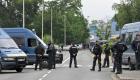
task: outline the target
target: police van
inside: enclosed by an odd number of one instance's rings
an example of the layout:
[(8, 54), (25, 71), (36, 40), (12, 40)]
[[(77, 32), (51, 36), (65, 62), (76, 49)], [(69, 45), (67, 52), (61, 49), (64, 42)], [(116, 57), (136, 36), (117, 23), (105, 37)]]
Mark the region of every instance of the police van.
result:
[(19, 48), (12, 38), (5, 32), (0, 28), (0, 72), (3, 70), (16, 70), (18, 72), (22, 72), (23, 69), (26, 65), (26, 57), (27, 57), (25, 53), (20, 49)]
[(140, 22), (137, 22), (133, 23), (129, 23), (124, 25), (121, 31), (121, 35), (120, 33), (121, 39), (124, 43), (125, 42), (128, 48), (128, 50), (127, 51), (123, 53), (122, 60), (122, 64), (127, 65), (129, 65), (131, 69), (134, 69), (136, 64), (135, 53), (133, 50), (131, 45), (133, 40), (137, 37), (136, 36), (140, 31)]
[[(47, 45), (36, 35), (36, 33), (26, 28), (3, 28), (5, 32), (7, 32), (11, 37), (16, 42), (20, 49), (22, 49), (27, 55), (27, 60), (28, 64), (34, 64), (36, 60), (36, 56), (35, 51), (36, 46), (40, 45), (38, 44), (41, 43), (41, 44), (45, 50), (45, 53), (47, 49)], [(44, 59), (47, 59), (48, 55), (46, 53), (44, 56)], [(62, 60), (61, 58), (60, 61), (57, 62), (62, 62)]]

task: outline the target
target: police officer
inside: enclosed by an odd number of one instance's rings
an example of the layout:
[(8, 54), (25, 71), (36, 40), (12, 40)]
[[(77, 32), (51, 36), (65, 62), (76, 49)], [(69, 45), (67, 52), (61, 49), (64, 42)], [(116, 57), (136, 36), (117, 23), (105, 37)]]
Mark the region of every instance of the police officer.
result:
[(56, 51), (53, 44), (51, 42), (50, 44), (49, 42), (47, 51), (48, 57), (48, 69), (55, 69), (55, 59)]
[(37, 69), (38, 64), (39, 65), (39, 69), (42, 70), (42, 62), (43, 60), (42, 59), (45, 52), (44, 48), (40, 45), (42, 44), (39, 44), (39, 46), (37, 46), (35, 50), (36, 56), (35, 69), (36, 71)]
[[(110, 52), (110, 48), (108, 44), (109, 43), (106, 43), (104, 51), (105, 55), (104, 62), (102, 67), (109, 67), (109, 58)], [(107, 62), (107, 66), (105, 66), (106, 64)]]
[(70, 58), (69, 68), (71, 68), (72, 62), (73, 58), (74, 60), (75, 69), (76, 68), (78, 68), (77, 63), (76, 57), (78, 52), (78, 50), (74, 43), (71, 44), (73, 45), (69, 48)]
[[(115, 55), (115, 65), (117, 69), (116, 75), (117, 74), (121, 74), (122, 72), (122, 58), (123, 52), (127, 50), (127, 46), (123, 43), (120, 41), (118, 41), (113, 47), (114, 50), (116, 54)], [(120, 38), (121, 37), (116, 38), (119, 40)], [(115, 68), (114, 71), (115, 73)]]
[(102, 50), (101, 46), (100, 46), (98, 41), (96, 41), (96, 43), (94, 47), (93, 48), (92, 53), (96, 56), (94, 56), (92, 69), (89, 70), (94, 71), (95, 71), (96, 61), (98, 58), (98, 67), (99, 67), (98, 71), (101, 71), (101, 56)]
[(136, 64), (136, 68), (137, 70), (139, 65), (140, 59), (140, 34), (137, 34), (136, 37), (132, 43), (132, 45), (131, 45), (133, 50), (135, 51)]

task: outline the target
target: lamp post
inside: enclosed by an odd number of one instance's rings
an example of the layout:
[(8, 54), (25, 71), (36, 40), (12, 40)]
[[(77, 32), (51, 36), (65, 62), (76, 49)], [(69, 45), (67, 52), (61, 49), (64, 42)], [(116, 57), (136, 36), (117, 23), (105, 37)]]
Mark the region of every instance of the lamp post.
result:
[(66, 15), (64, 15), (64, 45), (66, 45)]
[(53, 18), (52, 13), (52, 6), (51, 9), (51, 43), (53, 40), (53, 36), (52, 25), (52, 16)]
[(25, 1), (23, 0), (23, 26), (21, 27), (25, 28)]
[(44, 0), (42, 0), (42, 41), (43, 39), (43, 35), (44, 31), (43, 33), (44, 27)]

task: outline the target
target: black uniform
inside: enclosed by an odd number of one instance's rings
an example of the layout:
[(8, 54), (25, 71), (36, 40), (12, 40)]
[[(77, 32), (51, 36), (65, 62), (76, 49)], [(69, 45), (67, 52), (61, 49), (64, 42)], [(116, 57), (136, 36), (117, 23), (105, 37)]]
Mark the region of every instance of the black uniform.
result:
[[(104, 62), (102, 67), (109, 67), (109, 58), (110, 52), (110, 48), (108, 44), (106, 44), (104, 51), (105, 55)], [(107, 62), (107, 66), (105, 66), (106, 64)]]
[(37, 69), (38, 64), (39, 65), (39, 69), (42, 70), (42, 62), (43, 60), (42, 59), (45, 51), (43, 47), (40, 45), (38, 46), (37, 46), (35, 50), (36, 56), (35, 69), (36, 71)]
[[(122, 72), (122, 58), (123, 52), (127, 50), (127, 47), (124, 43), (118, 42), (113, 46), (114, 52), (115, 54), (116, 52), (115, 57), (115, 66), (117, 69), (117, 74), (121, 74)], [(115, 68), (114, 71), (115, 73)]]
[(56, 51), (53, 44), (49, 44), (48, 47), (47, 51), (48, 57), (48, 69), (55, 69), (55, 59)]
[(69, 50), (70, 55), (70, 59), (69, 68), (71, 68), (72, 62), (73, 58), (74, 60), (74, 64), (76, 69), (77, 67), (77, 62), (76, 58), (78, 51), (77, 47), (74, 45), (72, 45)]
[(112, 54), (113, 62), (113, 71), (111, 72), (115, 72), (116, 67), (117, 65), (115, 60), (116, 54), (115, 49), (114, 51), (113, 47), (111, 47)]
[(89, 69), (93, 71), (95, 70), (96, 62), (97, 58), (98, 60), (98, 64), (99, 70), (97, 71), (101, 71), (101, 57), (102, 49), (100, 45), (98, 44), (96, 44), (93, 49), (92, 51), (94, 52), (91, 52), (95, 55), (93, 60), (93, 64), (92, 69)]
[(136, 64), (136, 69), (138, 69), (138, 68), (140, 64), (139, 65), (140, 61), (140, 41), (133, 41), (132, 44), (132, 48), (135, 52)]

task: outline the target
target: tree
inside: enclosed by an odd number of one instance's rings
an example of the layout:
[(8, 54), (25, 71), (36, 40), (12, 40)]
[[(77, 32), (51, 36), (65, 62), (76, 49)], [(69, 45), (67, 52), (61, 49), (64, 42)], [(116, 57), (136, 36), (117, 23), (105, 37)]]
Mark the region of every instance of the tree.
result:
[(120, 4), (116, 4), (116, 3), (112, 6), (115, 11), (117, 12), (114, 17), (118, 23), (121, 28), (124, 24), (129, 23), (135, 22), (140, 20), (140, 5), (139, 7), (140, 3), (140, 0), (122, 0)]

